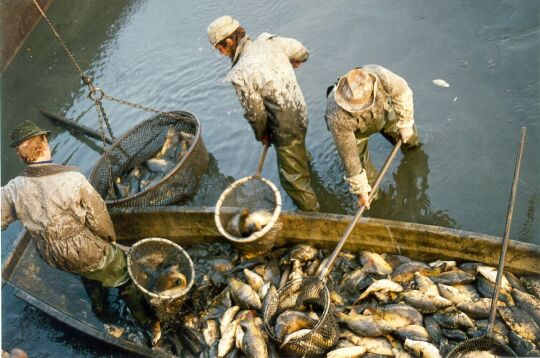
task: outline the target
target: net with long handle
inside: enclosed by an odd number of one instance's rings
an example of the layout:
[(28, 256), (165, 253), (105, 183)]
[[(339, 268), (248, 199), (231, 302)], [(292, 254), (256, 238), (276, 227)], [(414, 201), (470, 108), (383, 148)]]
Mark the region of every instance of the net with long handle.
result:
[[(323, 355), (338, 342), (340, 331), (334, 316), (334, 308), (331, 302), (329, 291), (326, 285), (326, 279), (332, 268), (335, 260), (356, 224), (363, 214), (365, 207), (361, 206), (334, 250), (317, 277), (304, 278), (292, 280), (280, 289), (268, 302), (263, 311), (263, 320), (265, 329), (270, 337), (275, 340), (282, 351), (289, 355), (301, 357), (315, 357)], [(290, 310), (304, 312), (311, 316), (319, 317), (314, 326), (303, 334), (298, 330), (297, 336), (285, 338), (276, 336), (274, 328), (280, 315)], [(396, 144), (388, 157), (375, 182), (369, 200), (377, 189), (381, 181), (402, 143), (401, 138)]]
[(265, 145), (262, 152), (255, 175), (242, 178), (234, 182), (222, 193), (215, 206), (215, 222), (220, 233), (226, 238), (238, 249), (246, 254), (257, 254), (268, 252), (273, 246), (280, 229), (279, 216), (282, 207), (280, 191), (270, 180), (261, 177), (262, 168), (269, 145)]
[(507, 213), (505, 230), (502, 243), (496, 280), (492, 298), (491, 307), (488, 324), (485, 336), (468, 340), (458, 345), (448, 353), (447, 358), (455, 358), (472, 357), (487, 353), (503, 357), (518, 357), (513, 350), (493, 337), (493, 330), (497, 306), (501, 284), (504, 271), (505, 257), (509, 239), (515, 199), (519, 177), (525, 142), (526, 128), (523, 127), (519, 149), (516, 161), (509, 204)]
[[(121, 138), (117, 140), (97, 162), (90, 175), (89, 180), (104, 199), (109, 207), (137, 207), (167, 205), (178, 203), (190, 199), (196, 193), (200, 181), (208, 166), (209, 157), (201, 136), (201, 128), (198, 119), (190, 113), (181, 111), (176, 111), (165, 114), (159, 114), (139, 124), (133, 128)], [(155, 156), (162, 148), (171, 127), (180, 135), (189, 137), (189, 144), (183, 151), (178, 162), (157, 181), (152, 181), (150, 185), (135, 193), (131, 193), (125, 197), (112, 197), (110, 190), (110, 176), (114, 179), (128, 173), (137, 167), (142, 167), (146, 161)]]
[(181, 246), (169, 240), (161, 238), (148, 238), (139, 241), (131, 247), (127, 258), (128, 272), (136, 287), (141, 291), (161, 322), (172, 322), (182, 313), (182, 307), (194, 282), (195, 276), (195, 269), (191, 258)]

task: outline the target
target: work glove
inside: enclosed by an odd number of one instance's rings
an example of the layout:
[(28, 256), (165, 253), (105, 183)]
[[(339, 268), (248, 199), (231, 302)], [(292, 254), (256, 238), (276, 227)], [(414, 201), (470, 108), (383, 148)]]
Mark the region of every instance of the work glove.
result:
[(350, 186), (350, 191), (358, 197), (358, 206), (364, 205), (368, 209), (370, 208), (369, 195), (372, 189), (368, 182), (367, 175), (364, 168), (361, 173), (352, 177), (346, 178)]
[(413, 128), (409, 127), (405, 128), (399, 128), (399, 134), (403, 142), (403, 143), (407, 143), (412, 136), (413, 136), (414, 132)]

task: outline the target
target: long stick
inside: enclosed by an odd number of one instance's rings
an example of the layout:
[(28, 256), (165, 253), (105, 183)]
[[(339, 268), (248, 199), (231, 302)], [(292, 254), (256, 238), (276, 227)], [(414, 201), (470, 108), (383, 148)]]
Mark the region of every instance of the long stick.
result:
[[(93, 138), (100, 140), (103, 140), (99, 132), (77, 123), (73, 121), (51, 112), (41, 107), (40, 111), (43, 115), (55, 122)], [(105, 136), (105, 140), (108, 144), (112, 144), (114, 142), (107, 136)]]
[(486, 335), (491, 336), (492, 334), (494, 323), (502, 278), (504, 269), (505, 257), (509, 240), (511, 226), (516, 193), (518, 184), (521, 165), (525, 142), (526, 127), (523, 127), (519, 151), (516, 160), (514, 175), (512, 186), (510, 199), (508, 207), (505, 230), (500, 254), (495, 287), (492, 299), (490, 313)]
[(256, 177), (260, 177), (265, 159), (269, 148), (269, 144), (265, 144), (261, 153), (256, 171), (255, 175)]
[[(337, 257), (357, 222), (363, 214), (366, 206), (362, 205), (357, 212), (354, 218), (350, 223), (342, 237), (321, 271), (318, 276), (319, 280), (324, 280), (331, 269), (335, 260)], [(395, 145), (392, 151), (389, 155), (384, 164), (375, 182), (372, 187), (369, 197), (369, 201), (371, 201), (372, 197), (376, 191), (386, 172), (397, 153), (402, 144), (402, 140), (400, 138)]]

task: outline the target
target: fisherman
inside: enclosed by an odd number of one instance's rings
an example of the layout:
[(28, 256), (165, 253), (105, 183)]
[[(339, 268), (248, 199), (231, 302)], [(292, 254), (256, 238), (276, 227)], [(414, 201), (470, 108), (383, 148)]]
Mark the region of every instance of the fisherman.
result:
[(403, 148), (412, 148), (419, 145), (419, 140), (413, 116), (413, 93), (404, 79), (387, 69), (379, 65), (367, 65), (361, 68), (356, 68), (339, 78), (337, 84), (328, 88), (327, 97), (326, 122), (332, 134), (340, 156), (346, 171), (346, 180), (350, 187), (350, 191), (357, 196), (358, 206), (370, 207), (369, 196), (377, 176), (377, 170), (371, 160), (368, 145), (368, 139), (372, 134), (381, 133), (390, 143), (395, 144), (400, 137), (404, 142)]
[(311, 185), (311, 170), (309, 164), (309, 156), (304, 143), (307, 129), (307, 112), (305, 100), (296, 79), (293, 68), (297, 68), (309, 58), (308, 50), (298, 41), (265, 33), (258, 36), (256, 40), (251, 40), (237, 20), (229, 16), (222, 16), (213, 21), (207, 28), (209, 40), (212, 46), (218, 49), (221, 54), (232, 59), (232, 68), (227, 77), (235, 89), (245, 112), (244, 116), (252, 127), (256, 139), (264, 144), (273, 144), (276, 150), (280, 181), (282, 185), (297, 206), (304, 211), (320, 211), (318, 199)]
[(97, 313), (101, 313), (104, 296), (108, 290), (102, 288), (98, 298), (96, 294), (96, 286), (107, 288), (121, 287), (121, 293), (132, 312), (141, 324), (148, 325), (155, 324), (153, 320), (132, 283), (127, 284), (130, 279), (127, 269), (125, 253), (113, 244), (116, 240), (114, 228), (105, 203), (101, 197), (76, 167), (66, 166), (53, 163), (52, 156), (47, 137), (50, 132), (42, 129), (32, 122), (26, 120), (10, 133), (11, 147), (16, 148), (17, 154), (27, 166), (21, 175), (9, 181), (1, 190), (1, 227), (4, 231), (13, 221), (18, 220), (28, 230), (41, 257), (50, 265), (61, 270), (81, 276), (90, 295)]

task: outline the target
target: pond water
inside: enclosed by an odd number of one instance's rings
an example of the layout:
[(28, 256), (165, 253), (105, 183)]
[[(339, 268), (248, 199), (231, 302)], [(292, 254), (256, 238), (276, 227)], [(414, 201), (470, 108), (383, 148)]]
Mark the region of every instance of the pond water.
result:
[[(348, 194), (341, 163), (324, 120), (326, 87), (351, 68), (370, 63), (381, 64), (405, 78), (414, 92), (415, 118), (424, 146), (397, 158), (383, 182), (382, 196), (367, 214), (373, 217), (437, 225), (502, 236), (521, 127), (527, 126), (527, 139), (514, 216), (512, 239), (540, 245), (540, 223), (535, 217), (540, 195), (540, 3), (534, 0), (514, 1), (347, 1), (235, 1), (228, 2), (163, 0), (157, 1), (97, 0), (82, 2), (56, 0), (47, 13), (82, 67), (107, 94), (163, 110), (184, 110), (194, 113), (202, 123), (203, 139), (212, 159), (212, 171), (203, 183), (201, 193), (189, 204), (211, 206), (229, 181), (254, 173), (261, 147), (255, 140), (230, 83), (223, 82), (231, 62), (210, 49), (205, 28), (214, 18), (227, 13), (238, 19), (253, 38), (264, 31), (301, 40), (311, 52), (310, 60), (295, 72), (308, 104), (309, 122), (307, 142), (316, 175), (316, 186), (324, 212), (354, 213), (354, 198)], [(19, 173), (23, 167), (9, 147), (8, 132), (26, 118), (53, 132), (50, 138), (56, 162), (79, 166), (87, 176), (100, 155), (101, 143), (56, 126), (38, 113), (42, 107), (98, 129), (97, 115), (75, 69), (45, 23), (41, 21), (1, 77), (2, 186)], [(15, 298), (11, 289), (5, 286), (2, 292), (2, 346), (9, 349), (17, 345), (38, 357), (78, 356), (85, 357), (108, 357), (119, 353), (79, 335)], [(153, 114), (105, 101), (114, 134), (119, 136)], [(380, 136), (369, 140), (375, 164), (380, 167), (392, 147)], [(15, 224), (2, 234), (2, 257), (6, 257), (21, 226)], [(279, 184), (274, 149), (270, 150), (262, 175)], [(296, 209), (281, 188), (286, 211)], [(432, 80), (445, 79), (451, 87), (440, 88)]]

